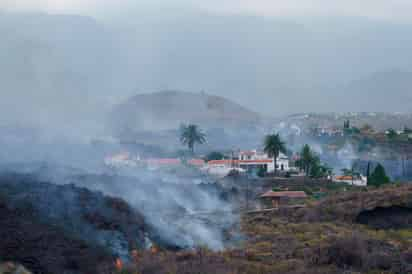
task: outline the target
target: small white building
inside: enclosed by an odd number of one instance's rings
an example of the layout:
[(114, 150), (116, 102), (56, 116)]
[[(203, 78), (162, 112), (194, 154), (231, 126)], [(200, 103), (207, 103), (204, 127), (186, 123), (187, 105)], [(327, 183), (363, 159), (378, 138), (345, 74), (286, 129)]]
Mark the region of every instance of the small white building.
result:
[(124, 152), (114, 155), (105, 157), (104, 162), (106, 166), (117, 168), (124, 167), (136, 167), (138, 162), (140, 161), (140, 157), (139, 156), (133, 157), (128, 152)]
[[(262, 169), (269, 173), (273, 173), (275, 169), (274, 159), (270, 157), (265, 153), (261, 153), (255, 150), (250, 151), (241, 151), (236, 159), (219, 160), (215, 160), (209, 161), (204, 169), (205, 170), (212, 174), (223, 175), (227, 175), (231, 170), (235, 169), (240, 172), (253, 172)], [(285, 154), (280, 154), (277, 160), (277, 164), (278, 170), (283, 171), (290, 171), (289, 159)]]
[(341, 183), (345, 183), (350, 185), (359, 186), (367, 186), (368, 181), (367, 178), (367, 177), (361, 175), (359, 176), (334, 176), (333, 178), (333, 182)]
[[(239, 154), (239, 167), (248, 170), (262, 168), (267, 172), (271, 173), (275, 171), (275, 167), (274, 158), (270, 157), (265, 153), (254, 150), (249, 151), (241, 151)], [(281, 152), (276, 162), (277, 166), (277, 170), (284, 171), (289, 171), (290, 169), (289, 162), (289, 158), (285, 154), (282, 153)]]

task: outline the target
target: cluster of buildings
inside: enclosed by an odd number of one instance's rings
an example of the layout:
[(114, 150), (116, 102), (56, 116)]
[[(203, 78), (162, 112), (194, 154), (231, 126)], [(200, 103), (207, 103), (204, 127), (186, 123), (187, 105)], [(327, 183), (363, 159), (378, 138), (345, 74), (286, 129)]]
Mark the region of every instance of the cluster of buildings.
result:
[[(249, 151), (240, 151), (238, 155), (232, 159), (214, 160), (207, 162), (207, 166), (202, 169), (206, 171), (210, 174), (219, 176), (225, 176), (232, 170), (236, 170), (240, 172), (250, 173), (254, 173), (262, 170), (266, 173), (273, 173), (275, 170), (275, 162), (273, 157), (269, 157), (266, 153), (260, 152), (256, 150), (251, 150)], [(285, 155), (281, 153), (276, 160), (277, 170), (284, 171), (290, 171), (290, 165), (289, 158)]]
[(321, 127), (311, 128), (309, 132), (309, 135), (313, 136), (322, 137), (340, 137), (344, 136), (344, 132), (341, 128), (332, 126), (333, 127)]
[[(184, 160), (179, 158), (151, 158), (143, 159), (139, 156), (135, 156), (127, 152), (120, 153), (112, 156), (106, 157), (104, 161), (106, 166), (113, 168), (132, 168), (143, 167), (152, 170), (172, 168), (177, 168), (184, 165), (197, 168), (207, 174), (217, 177), (227, 177), (231, 172), (235, 171), (239, 173), (256, 174), (262, 171), (265, 173), (274, 173), (275, 169), (275, 161), (265, 153), (254, 150), (241, 151), (229, 159), (216, 160), (206, 161), (202, 159), (188, 159)], [(331, 176), (331, 181), (338, 183), (344, 183), (357, 186), (367, 186), (367, 180), (365, 176)], [(290, 165), (291, 161), (288, 156), (281, 153), (276, 160), (277, 171), (287, 173), (296, 169)]]
[(191, 159), (184, 161), (179, 158), (150, 158), (144, 159), (139, 156), (134, 156), (128, 152), (123, 152), (115, 155), (107, 156), (104, 160), (105, 165), (112, 168), (123, 168), (146, 167), (151, 170), (154, 170), (162, 168), (169, 168), (178, 167), (185, 164), (201, 168), (207, 163), (202, 159)]
[[(106, 166), (115, 168), (128, 167), (136, 167), (143, 166), (153, 170), (166, 167), (177, 167), (184, 164), (196, 167), (206, 173), (220, 177), (227, 176), (231, 171), (235, 170), (241, 173), (254, 173), (259, 171), (263, 171), (266, 173), (273, 173), (275, 170), (275, 162), (273, 157), (269, 157), (266, 153), (260, 152), (256, 150), (252, 150), (248, 151), (241, 151), (230, 159), (212, 160), (207, 162), (202, 159), (195, 159), (183, 160), (179, 158), (153, 158), (143, 159), (138, 156), (132, 156), (130, 153), (126, 152), (111, 156), (106, 157), (104, 161)], [(285, 154), (280, 154), (276, 161), (277, 170), (286, 172), (290, 170), (289, 158)]]

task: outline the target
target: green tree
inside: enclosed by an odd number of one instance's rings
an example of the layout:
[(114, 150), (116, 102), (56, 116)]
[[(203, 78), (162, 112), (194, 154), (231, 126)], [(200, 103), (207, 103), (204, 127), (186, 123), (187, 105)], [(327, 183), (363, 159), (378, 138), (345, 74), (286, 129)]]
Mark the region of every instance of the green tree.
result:
[(182, 125), (180, 129), (180, 142), (184, 145), (188, 146), (188, 147), (192, 154), (194, 154), (194, 148), (196, 144), (204, 144), (206, 141), (206, 136), (198, 126), (193, 124), (188, 124), (190, 125)]
[(313, 155), (312, 161), (310, 165), (310, 177), (315, 178), (322, 178), (327, 177), (327, 176), (332, 174), (332, 169), (326, 165), (321, 163), (320, 159), (317, 155)]
[(300, 159), (296, 162), (296, 166), (297, 166), (302, 170), (304, 171), (306, 176), (309, 176), (313, 178), (322, 178), (332, 174), (332, 169), (326, 165), (322, 164), (318, 155), (313, 151), (312, 150), (309, 145), (305, 144), (300, 153)]
[(281, 139), (279, 134), (271, 134), (266, 136), (265, 135), (264, 144), (264, 152), (267, 153), (269, 157), (273, 157), (274, 158), (275, 172), (275, 176), (277, 173), (277, 157), (278, 159), (280, 153), (286, 153), (286, 146), (284, 142)]
[(391, 129), (388, 129), (386, 134), (388, 138), (392, 140), (396, 138), (398, 134), (397, 133), (394, 129), (390, 128)]
[(224, 159), (224, 155), (223, 153), (214, 151), (215, 152), (211, 152), (206, 155), (206, 161), (216, 160), (220, 160)]
[(412, 129), (409, 128), (405, 126), (403, 131), (405, 135), (406, 134), (412, 134)]
[(313, 164), (316, 160), (315, 156), (316, 156), (308, 144), (305, 144), (302, 149), (300, 153), (300, 158), (296, 163), (296, 164), (299, 168), (305, 172), (306, 176), (308, 176), (310, 175), (310, 171)]
[(380, 164), (378, 164), (371, 175), (369, 177), (368, 185), (376, 186), (377, 187), (390, 183), (390, 179), (386, 174), (384, 167)]
[(256, 175), (261, 178), (265, 177), (266, 171), (264, 167), (260, 166), (257, 171)]
[(352, 127), (350, 130), (352, 135), (353, 134), (360, 134), (361, 132), (361, 130), (360, 129), (356, 127)]

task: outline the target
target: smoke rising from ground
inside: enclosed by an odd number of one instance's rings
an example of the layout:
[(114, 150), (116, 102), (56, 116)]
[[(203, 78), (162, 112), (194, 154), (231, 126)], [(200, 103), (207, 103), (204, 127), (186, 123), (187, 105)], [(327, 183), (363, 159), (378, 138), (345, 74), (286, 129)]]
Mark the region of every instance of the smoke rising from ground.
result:
[(196, 246), (206, 246), (214, 250), (222, 250), (230, 241), (224, 238), (224, 230), (230, 230), (238, 221), (239, 217), (232, 213), (232, 206), (229, 201), (222, 200), (218, 191), (214, 191), (214, 186), (205, 185), (206, 189), (194, 183), (200, 178), (185, 178), (159, 171), (152, 172), (140, 170), (130, 177), (103, 175), (79, 177), (75, 177), (70, 180), (77, 184), (101, 191), (108, 195), (123, 198), (144, 216), (146, 222), (153, 226), (160, 238), (168, 244), (181, 248), (192, 248)]
[[(161, 242), (168, 246), (180, 248), (192, 248), (196, 246), (205, 246), (215, 250), (222, 250), (232, 240), (226, 239), (225, 231), (231, 229), (239, 220), (239, 216), (232, 213), (232, 204), (221, 196), (225, 191), (215, 185), (207, 185), (211, 181), (196, 172), (189, 170), (189, 176), (184, 175), (188, 170), (165, 172), (160, 170), (150, 171), (145, 168), (140, 168), (121, 170), (113, 170), (104, 165), (103, 158), (122, 149), (119, 145), (96, 145), (58, 142), (51, 144), (42, 144), (20, 140), (13, 143), (8, 140), (0, 140), (3, 148), (0, 154), (0, 172), (14, 172), (31, 176), (35, 179), (56, 184), (74, 184), (95, 191), (100, 191), (109, 196), (122, 198), (140, 214), (144, 216), (145, 222), (152, 226), (155, 231), (156, 239), (148, 239), (148, 247), (153, 242)], [(205, 185), (197, 185), (201, 182), (206, 183)]]

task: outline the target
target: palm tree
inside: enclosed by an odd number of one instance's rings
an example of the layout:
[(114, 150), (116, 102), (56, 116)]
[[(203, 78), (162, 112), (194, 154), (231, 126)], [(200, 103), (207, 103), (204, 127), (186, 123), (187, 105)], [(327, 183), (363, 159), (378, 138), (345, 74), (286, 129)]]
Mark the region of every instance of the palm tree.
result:
[(264, 142), (264, 152), (268, 154), (269, 157), (273, 157), (274, 158), (275, 172), (275, 176), (277, 172), (277, 157), (278, 159), (280, 153), (286, 153), (286, 148), (285, 144), (281, 139), (279, 134), (270, 134), (265, 137)]
[(180, 141), (183, 145), (187, 145), (192, 154), (194, 154), (194, 147), (196, 143), (200, 144), (204, 144), (206, 141), (206, 136), (198, 126), (193, 124), (188, 124), (190, 125), (182, 125), (180, 129)]
[(307, 177), (309, 175), (311, 167), (316, 159), (316, 158), (309, 145), (307, 144), (305, 144), (300, 153), (300, 158), (297, 162), (296, 164), (302, 169), (303, 169)]

